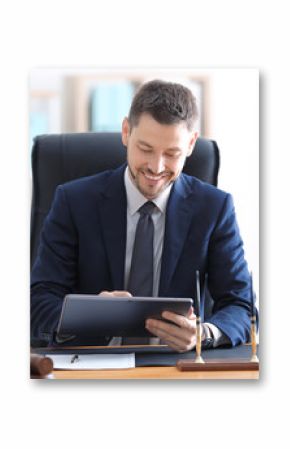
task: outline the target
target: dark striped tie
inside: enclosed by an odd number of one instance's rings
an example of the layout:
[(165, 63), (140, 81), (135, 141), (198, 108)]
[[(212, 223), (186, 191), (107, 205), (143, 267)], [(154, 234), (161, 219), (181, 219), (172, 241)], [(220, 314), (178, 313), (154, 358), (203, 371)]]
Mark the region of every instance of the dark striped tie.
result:
[[(131, 268), (127, 290), (134, 296), (143, 296), (151, 297), (153, 293), (153, 252), (154, 230), (154, 225), (151, 215), (156, 207), (154, 203), (148, 201), (139, 209), (140, 217), (136, 229), (134, 245), (132, 255)], [(150, 343), (149, 337), (125, 337), (122, 339), (123, 345), (145, 345)]]
[(153, 250), (154, 226), (151, 214), (152, 216), (155, 206), (154, 202), (148, 201), (139, 209), (140, 217), (136, 229), (134, 245), (132, 255), (131, 267), (128, 285), (128, 291), (134, 296), (152, 296), (153, 292)]

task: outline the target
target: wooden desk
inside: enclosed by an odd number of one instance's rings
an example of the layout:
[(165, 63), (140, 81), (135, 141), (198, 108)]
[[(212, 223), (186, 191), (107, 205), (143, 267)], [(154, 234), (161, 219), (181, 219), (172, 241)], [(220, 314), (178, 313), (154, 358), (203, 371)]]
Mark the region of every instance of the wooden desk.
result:
[[(153, 348), (145, 353), (136, 351), (135, 346), (136, 358), (136, 368), (120, 370), (89, 370), (85, 371), (77, 370), (54, 370), (53, 375), (54, 379), (165, 379), (169, 380), (188, 379), (196, 379), (200, 380), (207, 379), (259, 379), (259, 371), (249, 370), (241, 370), (237, 369), (230, 371), (202, 371), (198, 372), (182, 371), (178, 370), (175, 365), (180, 356), (177, 354), (156, 353), (152, 352)], [(235, 348), (221, 348), (211, 349), (203, 352), (204, 360), (219, 359), (227, 359), (231, 358), (238, 359), (249, 360), (251, 353), (251, 346), (246, 344)], [(38, 354), (62, 353), (63, 350), (66, 354), (70, 349), (70, 354), (76, 354), (76, 349), (81, 350), (85, 353), (102, 353), (112, 351), (119, 353), (124, 353), (124, 347), (115, 348), (101, 347), (97, 347), (57, 348), (54, 347), (50, 348), (40, 348), (35, 350)], [(193, 350), (192, 354), (184, 354), (182, 358), (192, 358), (196, 355)], [(159, 361), (161, 366), (157, 366)]]
[(195, 379), (199, 380), (210, 379), (247, 379), (254, 380), (259, 379), (259, 371), (231, 371), (199, 372), (181, 372), (175, 367), (139, 367), (135, 368), (122, 370), (110, 370), (88, 371), (65, 371), (55, 370), (53, 373), (55, 379), (165, 379), (169, 380), (188, 379)]

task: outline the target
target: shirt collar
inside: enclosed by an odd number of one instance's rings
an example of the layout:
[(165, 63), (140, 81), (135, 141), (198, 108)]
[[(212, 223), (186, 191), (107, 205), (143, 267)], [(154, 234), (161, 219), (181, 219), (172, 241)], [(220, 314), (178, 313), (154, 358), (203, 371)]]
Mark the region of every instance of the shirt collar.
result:
[[(142, 205), (148, 201), (148, 200), (138, 189), (135, 185), (130, 176), (128, 165), (124, 174), (124, 179), (127, 197), (128, 210), (131, 215), (135, 214)], [(173, 183), (172, 183), (164, 189), (157, 197), (152, 200), (154, 203), (162, 213), (165, 213), (167, 204)]]

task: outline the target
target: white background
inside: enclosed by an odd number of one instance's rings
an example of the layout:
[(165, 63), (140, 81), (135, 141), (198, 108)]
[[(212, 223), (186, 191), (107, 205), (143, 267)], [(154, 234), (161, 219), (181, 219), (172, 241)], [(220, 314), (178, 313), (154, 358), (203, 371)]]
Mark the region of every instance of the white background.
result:
[[(1, 402), (4, 412), (2, 437), (6, 448), (28, 445), (32, 448), (65, 447), (75, 448), (91, 445), (98, 447), (174, 447), (183, 445), (224, 448), (256, 447), (264, 444), (284, 447), (289, 440), (287, 427), (289, 413), (282, 410), (289, 397), (287, 316), (289, 312), (288, 273), (289, 230), (288, 169), (289, 87), (289, 27), (286, 1), (253, 2), (209, 1), (198, 2), (181, 0), (177, 2), (96, 1), (51, 1), (46, 3), (35, 1), (1, 3), (0, 16), (1, 93), (0, 99), (1, 151), (1, 343)], [(107, 381), (59, 382), (29, 381), (28, 349), (29, 345), (29, 218), (30, 202), (29, 163), (25, 149), (28, 140), (27, 87), (29, 69), (42, 66), (75, 66), (184, 67), (258, 68), (260, 72), (260, 113), (261, 227), (260, 232), (261, 262), (260, 303), (261, 317), (261, 380), (257, 382), (175, 382), (159, 381), (111, 382)], [(248, 121), (246, 116), (240, 132), (247, 132)]]

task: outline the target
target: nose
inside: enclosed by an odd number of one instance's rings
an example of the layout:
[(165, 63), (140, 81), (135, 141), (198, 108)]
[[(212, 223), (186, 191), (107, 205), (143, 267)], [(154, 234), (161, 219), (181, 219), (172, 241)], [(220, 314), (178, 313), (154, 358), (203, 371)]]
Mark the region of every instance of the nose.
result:
[(164, 171), (165, 169), (164, 159), (163, 156), (157, 156), (153, 158), (152, 158), (149, 165), (151, 170), (154, 174), (158, 174)]

